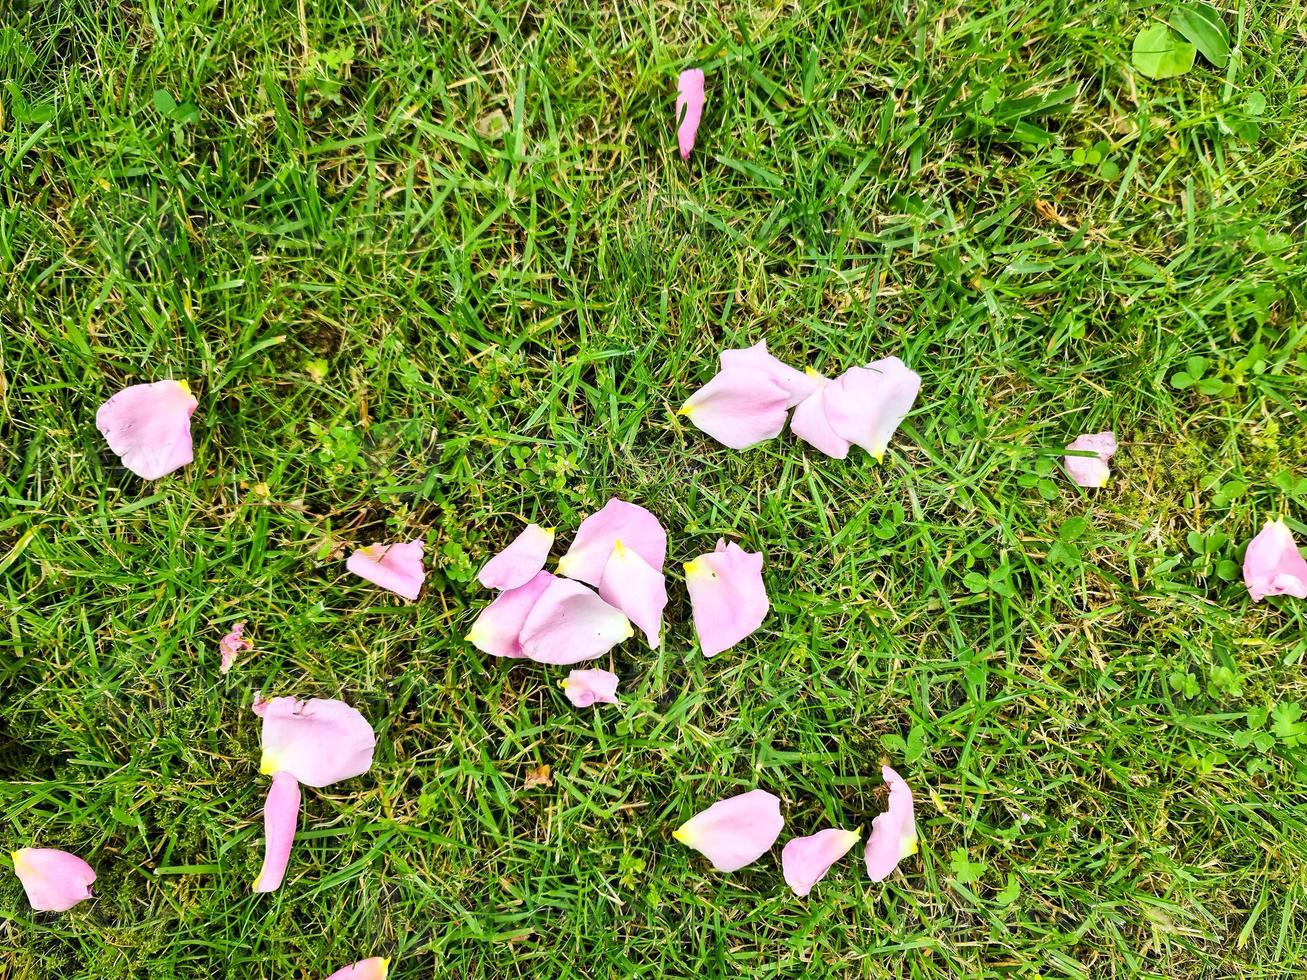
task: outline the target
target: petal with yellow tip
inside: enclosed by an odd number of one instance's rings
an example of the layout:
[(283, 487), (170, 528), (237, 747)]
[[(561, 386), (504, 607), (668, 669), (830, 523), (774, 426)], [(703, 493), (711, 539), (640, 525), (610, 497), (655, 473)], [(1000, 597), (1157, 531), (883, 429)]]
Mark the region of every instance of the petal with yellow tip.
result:
[(109, 398), (97, 411), (96, 424), (111, 449), (131, 472), (145, 479), (156, 479), (193, 462), (191, 418), (198, 404), (185, 383), (171, 380), (152, 383), (129, 386)]
[(695, 629), (704, 655), (710, 657), (728, 649), (758, 629), (768, 613), (770, 606), (762, 576), (763, 555), (746, 552), (737, 545), (719, 540), (715, 551), (701, 556), (685, 565), (685, 581), (690, 598)]
[(764, 340), (749, 348), (724, 350), (719, 356), (721, 369), (749, 369), (757, 371), (786, 391), (787, 398), (786, 407), (791, 408), (798, 404), (814, 392), (818, 386), (820, 376), (811, 371), (801, 371), (782, 362), (768, 351), (766, 341)]
[(524, 656), (541, 663), (570, 664), (599, 657), (633, 634), (632, 626), (625, 615), (583, 584), (558, 577), (543, 592), (530, 611), (522, 628), (519, 640)]
[(654, 569), (633, 549), (627, 547), (619, 540), (615, 544), (599, 586), (599, 594), (607, 602), (622, 611), (645, 635), (650, 648), (657, 648), (660, 643), (663, 613), (667, 600), (665, 577), (662, 572)]
[(888, 810), (874, 818), (864, 855), (868, 874), (872, 881), (882, 881), (891, 874), (901, 860), (917, 852), (917, 836), (912, 793), (905, 781), (890, 766), (882, 766), (882, 776), (890, 790)]
[(282, 770), (276, 772), (269, 789), (264, 808), (265, 848), (263, 864), (253, 886), (253, 891), (257, 893), (269, 893), (277, 890), (282, 883), (288, 864), (297, 825), (301, 795), (298, 781), (288, 772)]
[(601, 703), (620, 704), (615, 694), (620, 680), (617, 675), (609, 671), (601, 669), (575, 670), (570, 671), (567, 678), (559, 682), (569, 700), (576, 707), (588, 707)]
[(520, 641), (520, 635), (529, 613), (549, 585), (557, 580), (553, 574), (541, 570), (523, 586), (500, 593), (477, 617), (465, 639), (483, 652), (497, 657), (516, 658), (525, 657)]
[(329, 976), (325, 980), (387, 980), (390, 958), (372, 957), (340, 969)]
[(486, 563), (477, 574), (478, 581), (487, 588), (502, 590), (510, 590), (524, 585), (543, 569), (556, 534), (552, 528), (547, 529), (533, 523), (520, 532), (510, 544)]
[(717, 871), (732, 872), (748, 865), (766, 853), (774, 843), (784, 826), (779, 799), (767, 791), (758, 789), (719, 801), (688, 820), (672, 834), (675, 839), (705, 855)]
[(613, 497), (602, 509), (588, 516), (579, 526), (571, 547), (559, 562), (558, 574), (595, 586), (600, 585), (606, 565), (618, 540), (638, 554), (650, 566), (661, 573), (664, 564), (667, 542), (666, 533), (656, 517), (644, 507)]
[(806, 896), (811, 890), (827, 873), (832, 865), (846, 854), (860, 838), (860, 833), (831, 827), (810, 836), (792, 839), (783, 847), (781, 860), (784, 879), (797, 896)]
[(754, 368), (733, 367), (722, 370), (688, 399), (681, 411), (694, 425), (725, 446), (739, 451), (776, 437), (783, 429), (788, 415), (789, 393), (762, 371)]
[(91, 896), (90, 886), (96, 879), (96, 872), (81, 858), (64, 850), (49, 848), (23, 848), (11, 853), (15, 871), (34, 910), (63, 912)]

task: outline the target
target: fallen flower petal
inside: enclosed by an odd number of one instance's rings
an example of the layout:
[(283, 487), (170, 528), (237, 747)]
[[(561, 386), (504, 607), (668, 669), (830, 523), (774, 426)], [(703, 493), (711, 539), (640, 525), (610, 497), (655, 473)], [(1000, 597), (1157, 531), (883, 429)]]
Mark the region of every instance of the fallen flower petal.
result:
[(902, 859), (917, 853), (918, 847), (912, 793), (904, 780), (890, 767), (882, 765), (882, 777), (890, 789), (888, 809), (874, 819), (865, 850), (865, 861), (868, 874), (872, 881), (880, 882), (889, 876)]
[(527, 657), (538, 662), (565, 665), (596, 658), (608, 652), (612, 647), (633, 635), (633, 629), (626, 616), (584, 585), (565, 579), (555, 579), (545, 590), (528, 614), (520, 635), (521, 648)]
[(615, 694), (620, 679), (615, 673), (600, 669), (579, 670), (573, 669), (567, 678), (559, 682), (569, 700), (576, 707), (589, 707), (599, 703), (620, 704)]
[(1072, 480), (1079, 486), (1093, 488), (1102, 487), (1107, 483), (1110, 473), (1108, 462), (1118, 449), (1114, 433), (1110, 430), (1094, 434), (1085, 434), (1078, 437), (1066, 447), (1068, 452), (1082, 451), (1095, 453), (1097, 457), (1091, 456), (1064, 456), (1064, 465)]
[(376, 740), (372, 727), (357, 710), (341, 701), (332, 699), (312, 699), (306, 702), (290, 697), (276, 697), (261, 705), (262, 726), (261, 735), (263, 750), (259, 771), (266, 775), (288, 772), (305, 785), (318, 788), (365, 773), (370, 769)]
[(721, 370), (736, 369), (754, 370), (760, 373), (787, 392), (787, 409), (796, 406), (815, 391), (820, 383), (820, 376), (791, 367), (769, 353), (764, 339), (750, 348), (724, 350), (719, 356)]
[(426, 575), (423, 565), (423, 544), (419, 539), (406, 543), (386, 544), (373, 544), (354, 552), (349, 558), (346, 566), (349, 571), (372, 583), (412, 601), (417, 599)]
[(761, 624), (770, 607), (762, 577), (763, 555), (746, 552), (737, 545), (719, 540), (716, 551), (701, 556), (685, 565), (685, 581), (690, 597), (695, 628), (704, 656), (710, 657), (728, 649), (755, 631)]
[(815, 884), (822, 880), (832, 865), (846, 854), (860, 837), (860, 833), (831, 828), (810, 836), (791, 839), (782, 849), (782, 866), (784, 878), (795, 894), (799, 896), (806, 896)]
[(230, 671), (238, 655), (242, 652), (253, 648), (253, 642), (243, 637), (245, 621), (240, 621), (233, 626), (229, 632), (220, 641), (220, 673), (225, 674)]
[(112, 450), (130, 471), (145, 479), (156, 479), (193, 462), (191, 418), (198, 404), (185, 381), (166, 380), (148, 384), (133, 385), (114, 394), (97, 411), (96, 424)]
[(63, 912), (91, 896), (90, 886), (96, 879), (96, 873), (83, 859), (63, 850), (47, 848), (23, 848), (11, 853), (15, 873), (22, 884), (33, 910)]
[(679, 411), (701, 430), (727, 447), (742, 450), (774, 438), (784, 429), (789, 401), (788, 392), (764, 373), (754, 369), (737, 367), (722, 370), (690, 397)]
[(665, 578), (662, 572), (654, 569), (638, 554), (618, 539), (606, 567), (598, 589), (601, 598), (625, 614), (645, 635), (650, 648), (657, 648), (660, 643), (663, 610), (667, 602)]
[(780, 801), (776, 796), (764, 790), (753, 790), (718, 802), (695, 815), (672, 834), (676, 840), (704, 854), (718, 871), (731, 872), (750, 864), (768, 851), (785, 825), (779, 809)]
[(478, 573), (478, 581), (488, 589), (509, 590), (522, 586), (543, 569), (554, 539), (555, 533), (553, 528), (543, 528), (534, 523), (529, 525), (502, 551), (487, 562)]
[(896, 357), (888, 357), (873, 362), (863, 367), (851, 367), (832, 383), (826, 399), (828, 419), (840, 437), (863, 448), (878, 461), (882, 461), (890, 440), (913, 405), (921, 386), (921, 378)]
[(705, 80), (704, 72), (700, 69), (687, 69), (680, 74), (678, 84), (678, 96), (676, 102), (677, 133), (680, 154), (683, 160), (688, 160), (695, 143), (697, 131), (700, 124), (705, 98), (704, 84)]
[(269, 893), (277, 890), (283, 882), (296, 830), (301, 797), (299, 783), (290, 772), (279, 771), (273, 776), (264, 807), (265, 849), (263, 864), (253, 886), (253, 891), (257, 893)]
[(579, 526), (571, 548), (560, 560), (558, 566), (559, 574), (596, 586), (600, 585), (605, 567), (618, 539), (635, 552), (656, 570), (662, 572), (667, 544), (666, 533), (654, 515), (643, 507), (613, 497), (600, 511), (586, 518)]
[(478, 649), (493, 656), (512, 658), (525, 658), (519, 639), (528, 615), (540, 597), (556, 578), (550, 572), (540, 571), (523, 586), (503, 592), (481, 612), (465, 638)]
[(1299, 550), (1288, 526), (1281, 520), (1266, 522), (1260, 533), (1249, 543), (1245, 555), (1243, 569), (1244, 581), (1252, 599), (1257, 602), (1268, 596), (1287, 594), (1299, 598), (1307, 598), (1307, 562)]
[(834, 384), (823, 376), (813, 374), (817, 387), (795, 409), (790, 422), (790, 429), (796, 436), (827, 455), (837, 459), (846, 459), (852, 443), (837, 432), (830, 418), (832, 407), (830, 403)]
[(373, 957), (340, 969), (330, 975), (326, 980), (387, 980), (390, 958)]

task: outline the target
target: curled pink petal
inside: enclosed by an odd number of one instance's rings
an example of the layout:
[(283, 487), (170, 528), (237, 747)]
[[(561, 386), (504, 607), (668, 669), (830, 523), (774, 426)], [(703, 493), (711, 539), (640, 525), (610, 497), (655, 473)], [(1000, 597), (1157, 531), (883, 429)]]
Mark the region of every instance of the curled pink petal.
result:
[(797, 896), (805, 896), (826, 874), (832, 865), (846, 854), (861, 836), (858, 832), (831, 828), (810, 836), (791, 839), (782, 849), (782, 867), (785, 880)]
[(530, 524), (502, 551), (487, 562), (478, 573), (478, 581), (487, 588), (502, 590), (511, 590), (524, 585), (543, 569), (554, 539), (555, 533), (553, 528), (543, 528), (535, 524)]
[(353, 552), (345, 564), (349, 571), (372, 583), (412, 601), (417, 599), (425, 579), (426, 574), (423, 565), (423, 544), (419, 539), (407, 543), (385, 544), (374, 544)]
[(755, 631), (761, 624), (770, 607), (762, 577), (763, 555), (746, 552), (737, 545), (719, 540), (716, 551), (701, 556), (685, 564), (685, 581), (690, 597), (695, 628), (704, 656), (710, 657), (728, 649)]
[(266, 893), (276, 891), (282, 883), (287, 867), (294, 837), (296, 832), (301, 795), (298, 781), (289, 772), (279, 771), (274, 776), (268, 792), (264, 808), (265, 850), (262, 868), (253, 885), (253, 892)]
[(261, 705), (263, 753), (259, 772), (270, 776), (284, 771), (305, 785), (318, 788), (365, 773), (370, 769), (376, 740), (372, 728), (357, 710), (341, 701), (332, 699), (314, 699), (304, 702), (292, 697), (276, 697)]
[(1289, 527), (1281, 520), (1266, 522), (1262, 530), (1249, 544), (1246, 551), (1243, 568), (1244, 582), (1255, 603), (1266, 597), (1285, 594), (1300, 598), (1307, 598), (1307, 562), (1300, 553)]
[(878, 461), (882, 460), (890, 440), (913, 405), (921, 386), (921, 378), (896, 357), (887, 357), (861, 367), (850, 368), (831, 384), (826, 396), (827, 415), (831, 425), (841, 438), (864, 449)]
[(754, 790), (718, 802), (695, 815), (672, 834), (675, 839), (705, 855), (717, 871), (732, 872), (750, 864), (768, 851), (784, 827), (777, 796), (763, 790)]
[(743, 369), (757, 371), (787, 392), (786, 408), (792, 408), (816, 391), (820, 381), (819, 376), (791, 367), (769, 353), (764, 339), (750, 348), (724, 350), (720, 355), (720, 365), (723, 371), (730, 369)]
[(373, 957), (340, 969), (330, 975), (326, 980), (387, 980), (390, 958)]
[(185, 381), (167, 380), (131, 386), (110, 397), (97, 411), (96, 424), (112, 450), (130, 471), (145, 479), (156, 479), (193, 462), (193, 446), (190, 420), (198, 404)]
[(832, 423), (830, 401), (834, 387), (833, 383), (824, 377), (814, 374), (813, 378), (818, 386), (795, 408), (790, 424), (791, 431), (796, 436), (827, 455), (837, 459), (846, 459), (852, 442), (838, 433)]
[(556, 578), (550, 572), (540, 571), (523, 586), (503, 592), (481, 612), (465, 639), (481, 651), (494, 656), (512, 658), (525, 658), (519, 639), (528, 615), (540, 597)]
[(243, 637), (243, 633), (246, 623), (242, 621), (235, 624), (228, 633), (219, 641), (221, 658), (219, 669), (222, 674), (228, 673), (232, 667), (238, 655), (242, 652), (253, 648), (253, 642)]
[(697, 131), (700, 124), (705, 98), (704, 84), (705, 80), (704, 72), (700, 69), (690, 69), (682, 72), (679, 77), (676, 105), (677, 131), (680, 154), (683, 160), (688, 160), (695, 143)]
[(912, 793), (904, 780), (890, 767), (882, 766), (882, 777), (890, 789), (888, 809), (874, 819), (865, 850), (865, 861), (868, 874), (873, 881), (880, 882), (890, 875), (902, 859), (917, 853), (918, 847)]
[(1064, 464), (1072, 480), (1079, 486), (1095, 488), (1104, 486), (1107, 482), (1110, 474), (1108, 462), (1118, 449), (1115, 434), (1111, 430), (1093, 434), (1085, 434), (1078, 437), (1065, 448), (1070, 452), (1078, 451), (1095, 453), (1097, 456), (1064, 456)]
[(538, 662), (565, 665), (596, 658), (608, 652), (612, 647), (633, 635), (631, 624), (623, 613), (606, 602), (592, 590), (580, 583), (560, 578), (550, 583), (528, 614), (520, 635), (521, 648), (526, 657)]
[(688, 399), (679, 411), (701, 430), (727, 447), (742, 450), (773, 438), (781, 432), (786, 422), (789, 393), (762, 371), (751, 368), (733, 367), (722, 370)]
[(620, 704), (616, 696), (619, 679), (615, 673), (603, 669), (575, 670), (570, 671), (568, 677), (559, 683), (567, 697), (575, 707), (589, 707), (599, 703)]
[(559, 574), (596, 586), (600, 585), (605, 567), (619, 539), (657, 571), (663, 571), (667, 541), (666, 533), (654, 515), (643, 507), (613, 497), (600, 511), (586, 518), (579, 526), (571, 548), (560, 560), (558, 566)]
[(657, 648), (660, 643), (663, 610), (667, 602), (665, 578), (662, 572), (654, 569), (632, 549), (627, 547), (619, 540), (615, 544), (599, 587), (599, 593), (602, 599), (621, 611), (645, 634), (650, 648)]
[(96, 879), (96, 874), (86, 861), (66, 851), (47, 848), (23, 848), (11, 853), (15, 872), (22, 884), (33, 910), (63, 912), (91, 896), (90, 886)]

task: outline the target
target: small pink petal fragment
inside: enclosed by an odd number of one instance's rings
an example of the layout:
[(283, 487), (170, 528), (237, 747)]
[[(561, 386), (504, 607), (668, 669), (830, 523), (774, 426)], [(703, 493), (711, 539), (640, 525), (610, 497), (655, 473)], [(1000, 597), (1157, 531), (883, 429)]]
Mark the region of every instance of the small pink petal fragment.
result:
[(904, 780), (890, 767), (882, 766), (882, 777), (890, 789), (888, 810), (874, 819), (865, 850), (865, 861), (868, 874), (873, 881), (882, 881), (891, 874), (902, 859), (917, 853), (918, 847), (912, 793)]
[(688, 399), (679, 412), (704, 432), (729, 448), (742, 450), (774, 438), (785, 428), (790, 393), (758, 369), (734, 367), (722, 370)]
[(1267, 596), (1288, 595), (1298, 598), (1307, 598), (1307, 562), (1302, 555), (1288, 526), (1281, 520), (1266, 522), (1262, 530), (1249, 544), (1246, 551), (1243, 568), (1244, 581), (1252, 599), (1257, 603)]
[(242, 621), (235, 624), (230, 631), (220, 641), (220, 673), (225, 674), (230, 671), (240, 653), (253, 648), (253, 642), (243, 637), (243, 633), (246, 623)]
[(837, 459), (846, 459), (852, 443), (839, 434), (832, 423), (830, 402), (835, 384), (817, 374), (814, 378), (817, 388), (796, 406), (790, 424), (791, 431), (798, 437), (823, 453)]
[(91, 896), (90, 886), (96, 879), (96, 874), (86, 861), (66, 851), (47, 848), (23, 848), (11, 854), (15, 872), (23, 886), (33, 910), (63, 912)]
[(281, 886), (287, 867), (294, 837), (296, 832), (301, 795), (298, 781), (289, 772), (279, 771), (274, 776), (268, 792), (264, 808), (265, 850), (262, 868), (253, 885), (253, 891), (257, 893), (267, 893), (275, 891)]
[(261, 737), (263, 749), (259, 772), (271, 776), (284, 771), (305, 785), (318, 788), (365, 773), (370, 769), (376, 740), (371, 726), (357, 710), (341, 701), (332, 699), (314, 699), (304, 702), (292, 697), (276, 697), (264, 703), (261, 710), (262, 722)]
[(1064, 465), (1073, 481), (1079, 486), (1093, 488), (1102, 487), (1107, 483), (1110, 473), (1108, 462), (1118, 449), (1115, 435), (1111, 430), (1093, 434), (1085, 434), (1078, 437), (1066, 447), (1068, 452), (1082, 451), (1095, 453), (1097, 456), (1064, 456)]
[(757, 371), (787, 392), (787, 408), (792, 408), (816, 391), (820, 381), (819, 376), (802, 371), (788, 365), (769, 353), (764, 339), (750, 348), (724, 350), (720, 355), (720, 365), (723, 371), (730, 369), (743, 369)]
[(784, 822), (779, 809), (780, 801), (775, 795), (763, 790), (754, 790), (718, 802), (692, 817), (672, 834), (675, 839), (705, 855), (717, 871), (733, 872), (755, 861), (769, 850), (783, 829)]
[(478, 573), (478, 581), (487, 588), (502, 590), (511, 590), (524, 585), (543, 569), (554, 539), (554, 530), (543, 528), (536, 524), (530, 524), (502, 551), (487, 562)]
[(763, 555), (746, 552), (737, 545), (719, 540), (716, 550), (685, 564), (685, 581), (690, 597), (695, 628), (704, 656), (710, 657), (728, 649), (755, 631), (761, 624), (769, 610), (769, 603), (762, 577)]
[(390, 958), (373, 957), (340, 969), (330, 975), (326, 980), (387, 980)]
[(599, 588), (601, 598), (625, 614), (645, 635), (650, 648), (656, 649), (660, 643), (663, 610), (667, 602), (665, 578), (662, 572), (654, 569), (632, 549), (627, 547), (619, 540), (615, 545), (604, 572)]
[(697, 131), (700, 124), (705, 98), (705, 77), (702, 69), (690, 69), (682, 72), (679, 77), (676, 116), (678, 123), (677, 134), (680, 154), (683, 160), (688, 160), (695, 143)]
[(608, 652), (612, 647), (633, 635), (631, 624), (623, 613), (606, 602), (592, 590), (579, 583), (565, 579), (556, 579), (545, 590), (528, 614), (520, 635), (521, 647), (526, 657), (537, 662), (564, 665), (597, 658)]
[(130, 471), (145, 479), (156, 479), (193, 462), (193, 445), (190, 420), (198, 404), (185, 382), (165, 381), (131, 386), (110, 397), (97, 411), (96, 424), (112, 450)]
[(782, 867), (785, 880), (797, 896), (805, 896), (827, 873), (831, 866), (846, 854), (860, 838), (860, 833), (831, 828), (810, 836), (791, 839), (782, 849)]
[(600, 669), (579, 670), (573, 669), (565, 680), (559, 682), (569, 700), (576, 707), (582, 708), (601, 703), (620, 704), (616, 695), (619, 679), (615, 673)]
[(559, 561), (558, 571), (561, 575), (596, 586), (601, 583), (604, 570), (618, 540), (634, 551), (658, 572), (663, 570), (667, 542), (666, 533), (654, 515), (643, 507), (613, 497), (600, 511), (586, 518), (579, 526), (571, 548)]
[(887, 357), (861, 367), (850, 368), (830, 385), (826, 399), (827, 415), (831, 425), (841, 438), (861, 447), (881, 462), (890, 440), (913, 405), (921, 386), (921, 378), (896, 357)]
[(503, 592), (481, 612), (465, 638), (478, 649), (493, 656), (512, 658), (525, 658), (519, 638), (528, 615), (546, 589), (556, 580), (555, 575), (541, 570), (525, 585)]
[(347, 561), (347, 569), (361, 578), (412, 601), (417, 599), (426, 575), (423, 565), (423, 544), (419, 539), (411, 542), (391, 544), (373, 544), (354, 552)]

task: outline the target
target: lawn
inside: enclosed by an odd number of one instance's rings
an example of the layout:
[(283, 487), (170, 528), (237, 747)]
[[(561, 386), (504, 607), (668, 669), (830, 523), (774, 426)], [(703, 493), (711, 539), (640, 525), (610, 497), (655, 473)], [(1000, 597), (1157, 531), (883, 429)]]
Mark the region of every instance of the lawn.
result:
[[(81, 853), (99, 872), (94, 899), (64, 914), (34, 913), (0, 857), (0, 978), (314, 978), (368, 955), (394, 956), (391, 977), (1291, 978), (1307, 973), (1306, 602), (1251, 602), (1237, 572), (1246, 541), (1277, 514), (1307, 543), (1307, 46), (1307, 13), (1298, 0), (1218, 0), (1234, 55), (1158, 81), (1131, 68), (1131, 41), (1167, 5), (1056, 0), (699, 3), (376, 0), (8, 0), (0, 20), (0, 854), (32, 843)], [(487, 594), (472, 577), (528, 520), (559, 528), (558, 556), (580, 520), (614, 495), (646, 505), (668, 527), (671, 604), (661, 649), (630, 640), (601, 662), (621, 675), (623, 705), (576, 710), (556, 685), (567, 669), (489, 659), (462, 640)], [(764, 340), (783, 359), (828, 373), (894, 353), (923, 375), (922, 395), (881, 466), (859, 449), (841, 463), (786, 434), (746, 453), (724, 449), (674, 413), (729, 348)], [(804, 900), (791, 895), (773, 855), (727, 876), (670, 837), (682, 820), (719, 798), (760, 786), (781, 796), (789, 835), (862, 826), (884, 809), (883, 761), (913, 786), (922, 850), (882, 885), (867, 880), (858, 847)], [(347, 699), (379, 733), (373, 771), (306, 797), (285, 886), (252, 895), (264, 839), (255, 692)], [(197, 396), (195, 463), (154, 483), (125, 472), (94, 427), (97, 406), (125, 384), (185, 378)], [(760, 631), (720, 657), (699, 654), (679, 568), (723, 536), (763, 554), (772, 610)], [(345, 572), (355, 546), (412, 537), (426, 541), (429, 575), (421, 600), (409, 604)], [(1122, 442), (1107, 488), (1075, 488), (1059, 461), (1072, 437), (1109, 427)], [(704, 67), (708, 104), (690, 162), (677, 156), (672, 110), (679, 71)], [(217, 640), (241, 619), (256, 648), (220, 676)]]

